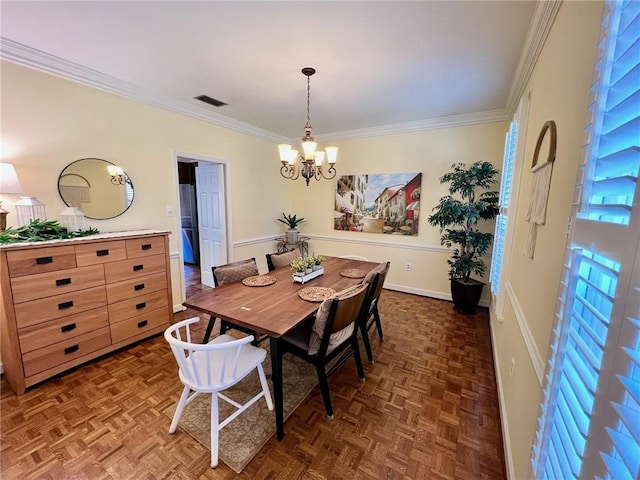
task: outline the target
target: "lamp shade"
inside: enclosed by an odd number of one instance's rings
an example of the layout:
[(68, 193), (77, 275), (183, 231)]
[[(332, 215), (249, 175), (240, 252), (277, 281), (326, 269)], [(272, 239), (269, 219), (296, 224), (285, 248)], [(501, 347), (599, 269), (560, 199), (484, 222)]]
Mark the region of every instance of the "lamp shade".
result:
[(14, 167), (13, 164), (7, 163), (0, 163), (0, 194), (19, 194), (23, 193), (23, 190)]

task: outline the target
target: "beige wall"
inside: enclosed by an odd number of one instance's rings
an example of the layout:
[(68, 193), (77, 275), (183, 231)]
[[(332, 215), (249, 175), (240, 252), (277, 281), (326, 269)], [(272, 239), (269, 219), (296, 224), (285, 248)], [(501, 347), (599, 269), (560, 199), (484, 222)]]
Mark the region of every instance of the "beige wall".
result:
[[(174, 153), (186, 153), (227, 162), (231, 187), (230, 224), (233, 240), (271, 236), (277, 231), (274, 219), (289, 206), (289, 193), (276, 167), (277, 157), (273, 143), (140, 103), (6, 62), (2, 62), (1, 125), (3, 161), (14, 163), (25, 193), (37, 197), (46, 204), (48, 219), (57, 219), (64, 206), (57, 190), (57, 178), (65, 166), (75, 160), (86, 157), (102, 158), (124, 167), (135, 187), (135, 202), (125, 214), (110, 220), (88, 220), (89, 224), (103, 232), (149, 228), (170, 231), (171, 250), (175, 254), (179, 249), (179, 216), (167, 217), (165, 208), (170, 205), (177, 213), (177, 174)], [(172, 261), (172, 277), (176, 305), (182, 302), (180, 290), (174, 287), (181, 285), (180, 262)], [(16, 219), (13, 206), (18, 197), (5, 195), (3, 207), (9, 211), (8, 224), (13, 225)], [(264, 160), (273, 157), (273, 164)], [(237, 255), (230, 248), (232, 257)]]
[[(587, 120), (587, 112), (603, 4), (599, 2), (563, 2), (526, 90), (531, 92), (524, 164), (515, 213), (516, 226), (511, 253), (510, 271), (504, 273), (509, 291), (502, 319), (498, 319), (492, 310), (492, 324), (494, 349), (498, 364), (496, 368), (501, 386), (503, 424), (510, 447), (511, 472), (516, 479), (528, 478), (530, 471), (530, 445), (534, 434), (541, 393), (540, 379), (546, 362), (554, 319), (565, 243), (565, 232), (575, 185), (577, 166), (582, 154), (581, 147), (585, 140), (583, 128)], [(534, 259), (529, 259), (522, 255), (528, 229), (524, 216), (529, 203), (531, 179), (530, 167), (537, 138), (543, 123), (553, 119), (557, 125), (557, 150), (548, 203), (546, 223), (538, 232)], [(508, 376), (512, 358), (514, 362), (513, 379)]]
[[(440, 245), (440, 232), (425, 221), (442, 195), (448, 194), (446, 185), (441, 185), (438, 180), (455, 162), (472, 163), (479, 160), (488, 161), (501, 168), (505, 132), (509, 122), (495, 122), (476, 125), (437, 129), (418, 133), (392, 135), (330, 143), (339, 147), (338, 175), (400, 173), (422, 172), (421, 207), (419, 225), (419, 235), (415, 237), (340, 231), (333, 230), (334, 185), (330, 182), (314, 182), (307, 188), (302, 181), (292, 186), (292, 212), (305, 217), (308, 221), (299, 230), (313, 234), (311, 246), (316, 252), (331, 255), (356, 254), (378, 261), (391, 260), (391, 266), (386, 285), (407, 292), (450, 299), (450, 289), (447, 275), (449, 251)], [(492, 233), (494, 226), (492, 221), (483, 226)], [(406, 262), (413, 264), (410, 272), (405, 271)], [(489, 289), (485, 287), (484, 298), (486, 302), (489, 297)], [(484, 280), (488, 282), (488, 269)]]
[[(309, 220), (299, 230), (312, 236), (310, 251), (331, 255), (357, 253), (376, 260), (392, 260), (389, 285), (414, 293), (449, 299), (446, 260), (450, 253), (439, 245), (439, 232), (427, 224), (426, 217), (446, 190), (437, 180), (455, 162), (490, 161), (500, 168), (506, 122), (501, 122), (434, 130), (426, 132), (338, 142), (340, 149), (338, 168), (339, 174), (413, 172), (423, 172), (422, 209), (419, 237), (391, 237), (380, 234), (334, 231), (332, 221), (334, 182), (313, 182), (307, 187), (302, 179), (292, 183), (280, 178), (275, 144), (147, 105), (129, 100), (9, 63), (2, 62), (2, 141), (13, 151), (3, 160), (14, 163), (26, 193), (36, 196), (47, 204), (48, 219), (55, 219), (64, 206), (57, 192), (56, 179), (66, 164), (83, 157), (103, 158), (123, 167), (135, 185), (135, 201), (125, 214), (114, 219), (89, 222), (102, 231), (151, 228), (171, 231), (171, 252), (178, 253), (179, 217), (166, 217), (166, 206), (177, 208), (177, 184), (174, 154), (181, 153), (207, 157), (227, 162), (231, 186), (231, 209), (230, 222), (234, 245), (231, 258), (257, 257), (262, 272), (266, 270), (264, 254), (274, 250), (275, 244), (270, 238), (284, 231), (276, 220), (282, 211), (293, 212)], [(177, 259), (171, 263), (176, 305), (182, 301), (180, 263)], [(14, 197), (5, 197), (5, 208), (12, 211)], [(403, 265), (412, 263), (412, 272), (406, 272)], [(16, 216), (11, 212), (8, 224)], [(483, 299), (488, 302), (488, 288)]]

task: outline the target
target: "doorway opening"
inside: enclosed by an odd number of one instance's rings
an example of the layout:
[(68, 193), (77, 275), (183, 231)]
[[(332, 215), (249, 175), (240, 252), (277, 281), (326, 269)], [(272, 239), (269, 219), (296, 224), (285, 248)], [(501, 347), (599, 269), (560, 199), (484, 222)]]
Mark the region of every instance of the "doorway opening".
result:
[(181, 228), (181, 252), (183, 261), (184, 277), (193, 276), (193, 269), (199, 269), (201, 284), (213, 287), (212, 266), (227, 263), (226, 197), (225, 190), (225, 164), (208, 159), (177, 155), (180, 222)]

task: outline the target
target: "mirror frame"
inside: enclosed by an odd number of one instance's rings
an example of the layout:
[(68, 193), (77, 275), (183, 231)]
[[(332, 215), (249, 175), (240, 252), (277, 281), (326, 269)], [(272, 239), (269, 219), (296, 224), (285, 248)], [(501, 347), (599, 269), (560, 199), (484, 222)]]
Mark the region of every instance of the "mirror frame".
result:
[[(85, 183), (86, 181), (88, 187), (91, 188), (91, 184), (87, 178), (76, 172), (66, 173), (68, 169), (79, 162), (82, 162), (88, 160), (94, 160), (103, 162), (108, 166), (118, 166), (111, 162), (100, 158), (92, 157), (86, 157), (74, 161), (66, 165), (59, 174), (57, 182), (58, 193), (64, 204), (69, 207), (74, 206), (69, 204), (62, 194), (61, 187), (61, 181), (64, 176), (75, 176), (81, 178)], [(105, 220), (115, 218), (125, 213), (131, 206), (135, 198), (135, 188), (131, 179), (127, 173), (123, 171), (124, 176), (126, 180), (125, 181), (130, 187), (132, 191), (132, 196), (126, 207), (114, 215), (98, 217), (89, 215), (80, 208), (80, 209), (86, 218), (96, 220)]]

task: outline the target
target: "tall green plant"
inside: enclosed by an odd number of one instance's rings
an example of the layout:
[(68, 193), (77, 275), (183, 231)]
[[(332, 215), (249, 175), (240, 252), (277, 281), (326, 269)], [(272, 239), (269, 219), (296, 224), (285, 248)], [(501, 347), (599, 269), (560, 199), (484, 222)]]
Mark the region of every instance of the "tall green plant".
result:
[(433, 208), (434, 213), (428, 217), (428, 222), (433, 226), (439, 227), (441, 234), (441, 244), (450, 247), (457, 244), (451, 258), (447, 262), (450, 268), (449, 275), (450, 280), (457, 279), (469, 284), (472, 273), (482, 277), (487, 269), (482, 257), (488, 252), (494, 234), (482, 232), (475, 227), (479, 221), (495, 219), (499, 212), (498, 202), (500, 194), (496, 191), (484, 191), (477, 196), (476, 189), (486, 190), (496, 183), (498, 172), (489, 162), (478, 161), (468, 167), (462, 163), (452, 164), (452, 171), (442, 176), (439, 180), (441, 184), (449, 184), (449, 195), (442, 197), (437, 206)]

